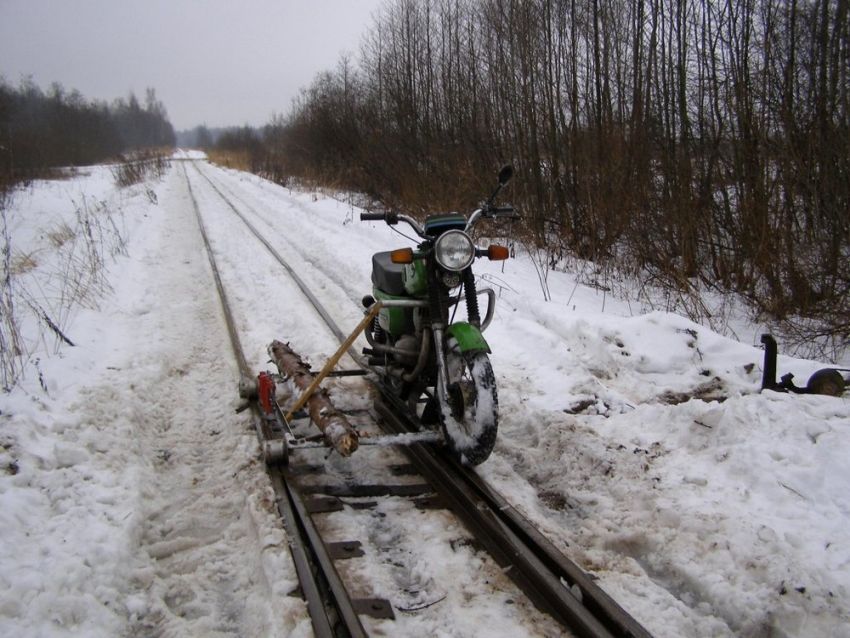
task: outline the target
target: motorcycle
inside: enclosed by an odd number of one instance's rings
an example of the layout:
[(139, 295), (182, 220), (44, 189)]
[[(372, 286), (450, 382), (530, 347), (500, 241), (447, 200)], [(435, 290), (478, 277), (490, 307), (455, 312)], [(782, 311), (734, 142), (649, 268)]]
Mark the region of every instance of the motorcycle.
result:
[[(487, 249), (476, 248), (470, 233), (482, 219), (517, 219), (513, 208), (493, 205), (497, 196), (513, 175), (512, 166), (504, 166), (499, 174), (497, 187), (490, 197), (468, 217), (461, 214), (430, 215), (421, 225), (413, 217), (393, 212), (360, 214), (361, 221), (382, 221), (392, 226), (404, 221), (422, 240), (416, 247), (376, 253), (372, 258), (373, 293), (363, 298), (363, 305), (369, 311), (377, 302), (381, 305), (374, 320), (364, 331), (370, 347), (363, 350), (369, 365), (380, 377), (384, 392), (396, 405), (408, 411), (425, 426), (439, 426), (452, 453), (464, 464), (478, 465), (488, 458), (495, 444), (498, 425), (498, 398), (495, 378), (489, 358), (491, 350), (482, 334), (492, 321), (495, 304), (495, 292), (488, 288), (477, 289), (471, 266), (475, 258), (486, 257), (493, 261), (509, 258), (509, 251), (505, 246), (491, 245)], [(466, 306), (466, 321), (454, 321), (461, 302)], [(478, 300), (481, 295), (487, 296), (487, 309), (482, 320)]]

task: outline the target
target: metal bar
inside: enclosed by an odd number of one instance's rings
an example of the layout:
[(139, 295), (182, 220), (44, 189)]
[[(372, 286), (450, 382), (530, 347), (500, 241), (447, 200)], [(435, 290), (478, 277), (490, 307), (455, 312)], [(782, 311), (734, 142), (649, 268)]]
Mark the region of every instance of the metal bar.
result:
[(272, 406), (275, 417), (282, 430), (288, 433), (291, 437), (295, 437), (291, 427), (289, 421), (283, 413), (281, 408), (276, 399), (272, 398)]
[(776, 340), (769, 334), (761, 334), (761, 343), (764, 344), (764, 358), (762, 384), (762, 390), (768, 389), (773, 390), (777, 388), (776, 378), (777, 370), (777, 357), (778, 349)]
[[(490, 288), (482, 288), (477, 290), (476, 295), (479, 296), (485, 293), (488, 297), (488, 305), (484, 320), (481, 323), (480, 329), (483, 333), (492, 321), (494, 315), (496, 295), (494, 291)], [(464, 292), (457, 297), (453, 297), (449, 299), (449, 304), (456, 304), (467, 299)]]
[(394, 445), (403, 446), (417, 444), (443, 444), (444, 440), (443, 433), (436, 431), (425, 431), (427, 432), (388, 435), (382, 436), (368, 436), (360, 435), (359, 442), (361, 446), (389, 446)]
[(382, 304), (383, 307), (392, 308), (409, 308), (428, 307), (428, 300), (402, 299), (386, 299), (375, 302)]
[[(377, 436), (366, 436), (361, 433), (358, 439), (359, 447), (368, 446), (384, 447), (389, 446), (405, 446), (417, 444), (444, 444), (444, 438), (442, 432), (432, 431), (417, 433), (406, 433)], [(290, 438), (287, 442), (291, 450), (303, 449), (311, 449), (328, 448), (324, 442), (311, 442), (301, 438)]]

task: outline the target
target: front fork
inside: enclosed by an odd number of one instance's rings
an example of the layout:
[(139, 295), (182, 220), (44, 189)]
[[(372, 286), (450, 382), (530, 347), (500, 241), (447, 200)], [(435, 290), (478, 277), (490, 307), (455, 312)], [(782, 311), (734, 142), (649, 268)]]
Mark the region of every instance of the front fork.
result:
[(437, 397), (440, 405), (448, 405), (447, 363), (444, 345), (444, 340), (445, 326), (442, 324), (432, 324), (432, 329), (434, 340), (435, 353), (437, 368), (437, 376), (436, 383)]
[[(426, 328), (423, 332), (423, 341), (419, 352), (403, 350), (381, 343), (377, 343), (368, 331), (366, 335), (372, 349), (378, 353), (403, 355), (409, 357), (419, 357), (414, 370), (401, 376), (406, 381), (414, 381), (426, 366), (429, 347), (429, 341), (433, 341), (436, 371), (435, 388), (438, 401), (443, 405), (449, 405), (449, 388), (446, 343), (446, 335), (456, 339), (461, 352), (489, 351), (489, 347), (481, 334), (492, 319), (495, 295), (491, 289), (476, 291), (470, 268), (464, 274), (464, 295), (450, 302), (457, 303), (466, 298), (470, 323), (453, 324), (451, 328), (447, 328), (449, 296), (445, 287), (439, 279), (433, 264), (428, 264), (429, 297), (427, 301), (411, 299), (397, 299), (381, 300), (386, 308), (415, 308), (428, 305), (430, 317), (438, 319), (431, 324), (430, 334)], [(489, 301), (485, 319), (481, 323), (476, 296), (486, 293)]]
[[(431, 317), (439, 319), (431, 324), (433, 334), (437, 372), (436, 385), (437, 398), (442, 405), (449, 405), (449, 395), (448, 368), (445, 337), (447, 330), (446, 322), (448, 317), (448, 293), (438, 276), (438, 271), (435, 264), (431, 263), (428, 265), (429, 279), (429, 297)], [(462, 274), (462, 279), (469, 323), (465, 332), (471, 339), (461, 339), (460, 334), (450, 336), (457, 338), (461, 351), (474, 350), (485, 350), (489, 352), (489, 348), (481, 335), (482, 326), (472, 268), (467, 268)], [(489, 303), (486, 324), (492, 319), (493, 299)], [(466, 343), (466, 349), (464, 349), (462, 341)]]
[(430, 315), (432, 319), (431, 327), (433, 338), (437, 371), (436, 386), (437, 397), (439, 405), (448, 405), (448, 392), (447, 369), (445, 346), (445, 334), (448, 311), (447, 301), (448, 293), (439, 278), (437, 266), (432, 255), (428, 259), (426, 266), (428, 277)]

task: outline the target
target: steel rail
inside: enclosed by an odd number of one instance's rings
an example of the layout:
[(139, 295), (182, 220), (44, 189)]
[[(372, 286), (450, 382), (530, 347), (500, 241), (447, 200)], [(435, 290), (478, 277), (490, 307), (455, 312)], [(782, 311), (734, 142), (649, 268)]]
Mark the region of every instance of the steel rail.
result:
[[(404, 448), (413, 463), (498, 563), (535, 604), (578, 635), (584, 637), (651, 638), (651, 634), (607, 594), (577, 565), (562, 554), (523, 516), (474, 472), (448, 456), (436, 453), (432, 446), (417, 444)], [(393, 433), (415, 432), (419, 426), (400, 406), (395, 410), (379, 399), (375, 408)]]
[[(549, 614), (566, 628), (585, 638), (651, 638), (651, 634), (606, 593), (576, 564), (564, 555), (523, 516), (474, 472), (443, 454), (437, 453), (431, 445), (417, 443), (403, 448), (420, 471), (475, 537), (505, 570), (507, 574), (538, 608)], [(374, 406), (391, 431), (398, 434), (420, 431), (421, 427), (416, 418), (389, 393), (379, 386), (382, 395), (393, 405), (377, 400)], [(198, 171), (279, 261), (290, 274), (294, 274), (291, 268), (198, 167)], [(299, 283), (306, 296), (333, 333), (343, 340), (344, 334), (317, 299)], [(358, 356), (355, 360), (363, 369), (369, 369)]]
[[(251, 232), (266, 248), (270, 253), (282, 266), (292, 278), (303, 293), (322, 317), (327, 327), (342, 344), (348, 335), (339, 328), (309, 287), (274, 247), (257, 229), (233, 204), (229, 199), (195, 163), (195, 168), (234, 213), (238, 216)], [(351, 346), (347, 352), (361, 367), (365, 365), (360, 354)]]
[[(340, 577), (307, 511), (299, 493), (286, 478), (280, 467), (266, 466), (277, 498), (277, 507), (285, 527), (290, 550), (308, 610), (315, 635), (319, 638), (365, 638), (367, 634), (347, 593)], [(222, 282), (206, 228), (184, 164), (183, 168), (189, 194), (214, 278), (231, 344), (242, 376), (250, 378), (251, 374), (240, 340), (227, 294)], [(252, 410), (260, 444), (271, 439), (272, 433), (266, 421), (258, 412), (254, 403)]]

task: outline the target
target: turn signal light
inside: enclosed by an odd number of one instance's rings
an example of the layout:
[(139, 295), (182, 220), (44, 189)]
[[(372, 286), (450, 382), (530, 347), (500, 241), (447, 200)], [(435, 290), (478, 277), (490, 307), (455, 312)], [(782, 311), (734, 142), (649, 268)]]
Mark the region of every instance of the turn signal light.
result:
[(391, 253), (391, 259), (392, 263), (401, 264), (411, 264), (414, 260), (413, 250), (410, 248), (403, 248), (401, 249), (393, 250)]
[(505, 260), (509, 258), (509, 250), (507, 247), (499, 245), (490, 245), (488, 248), (487, 253), (489, 260), (497, 261), (500, 260)]

